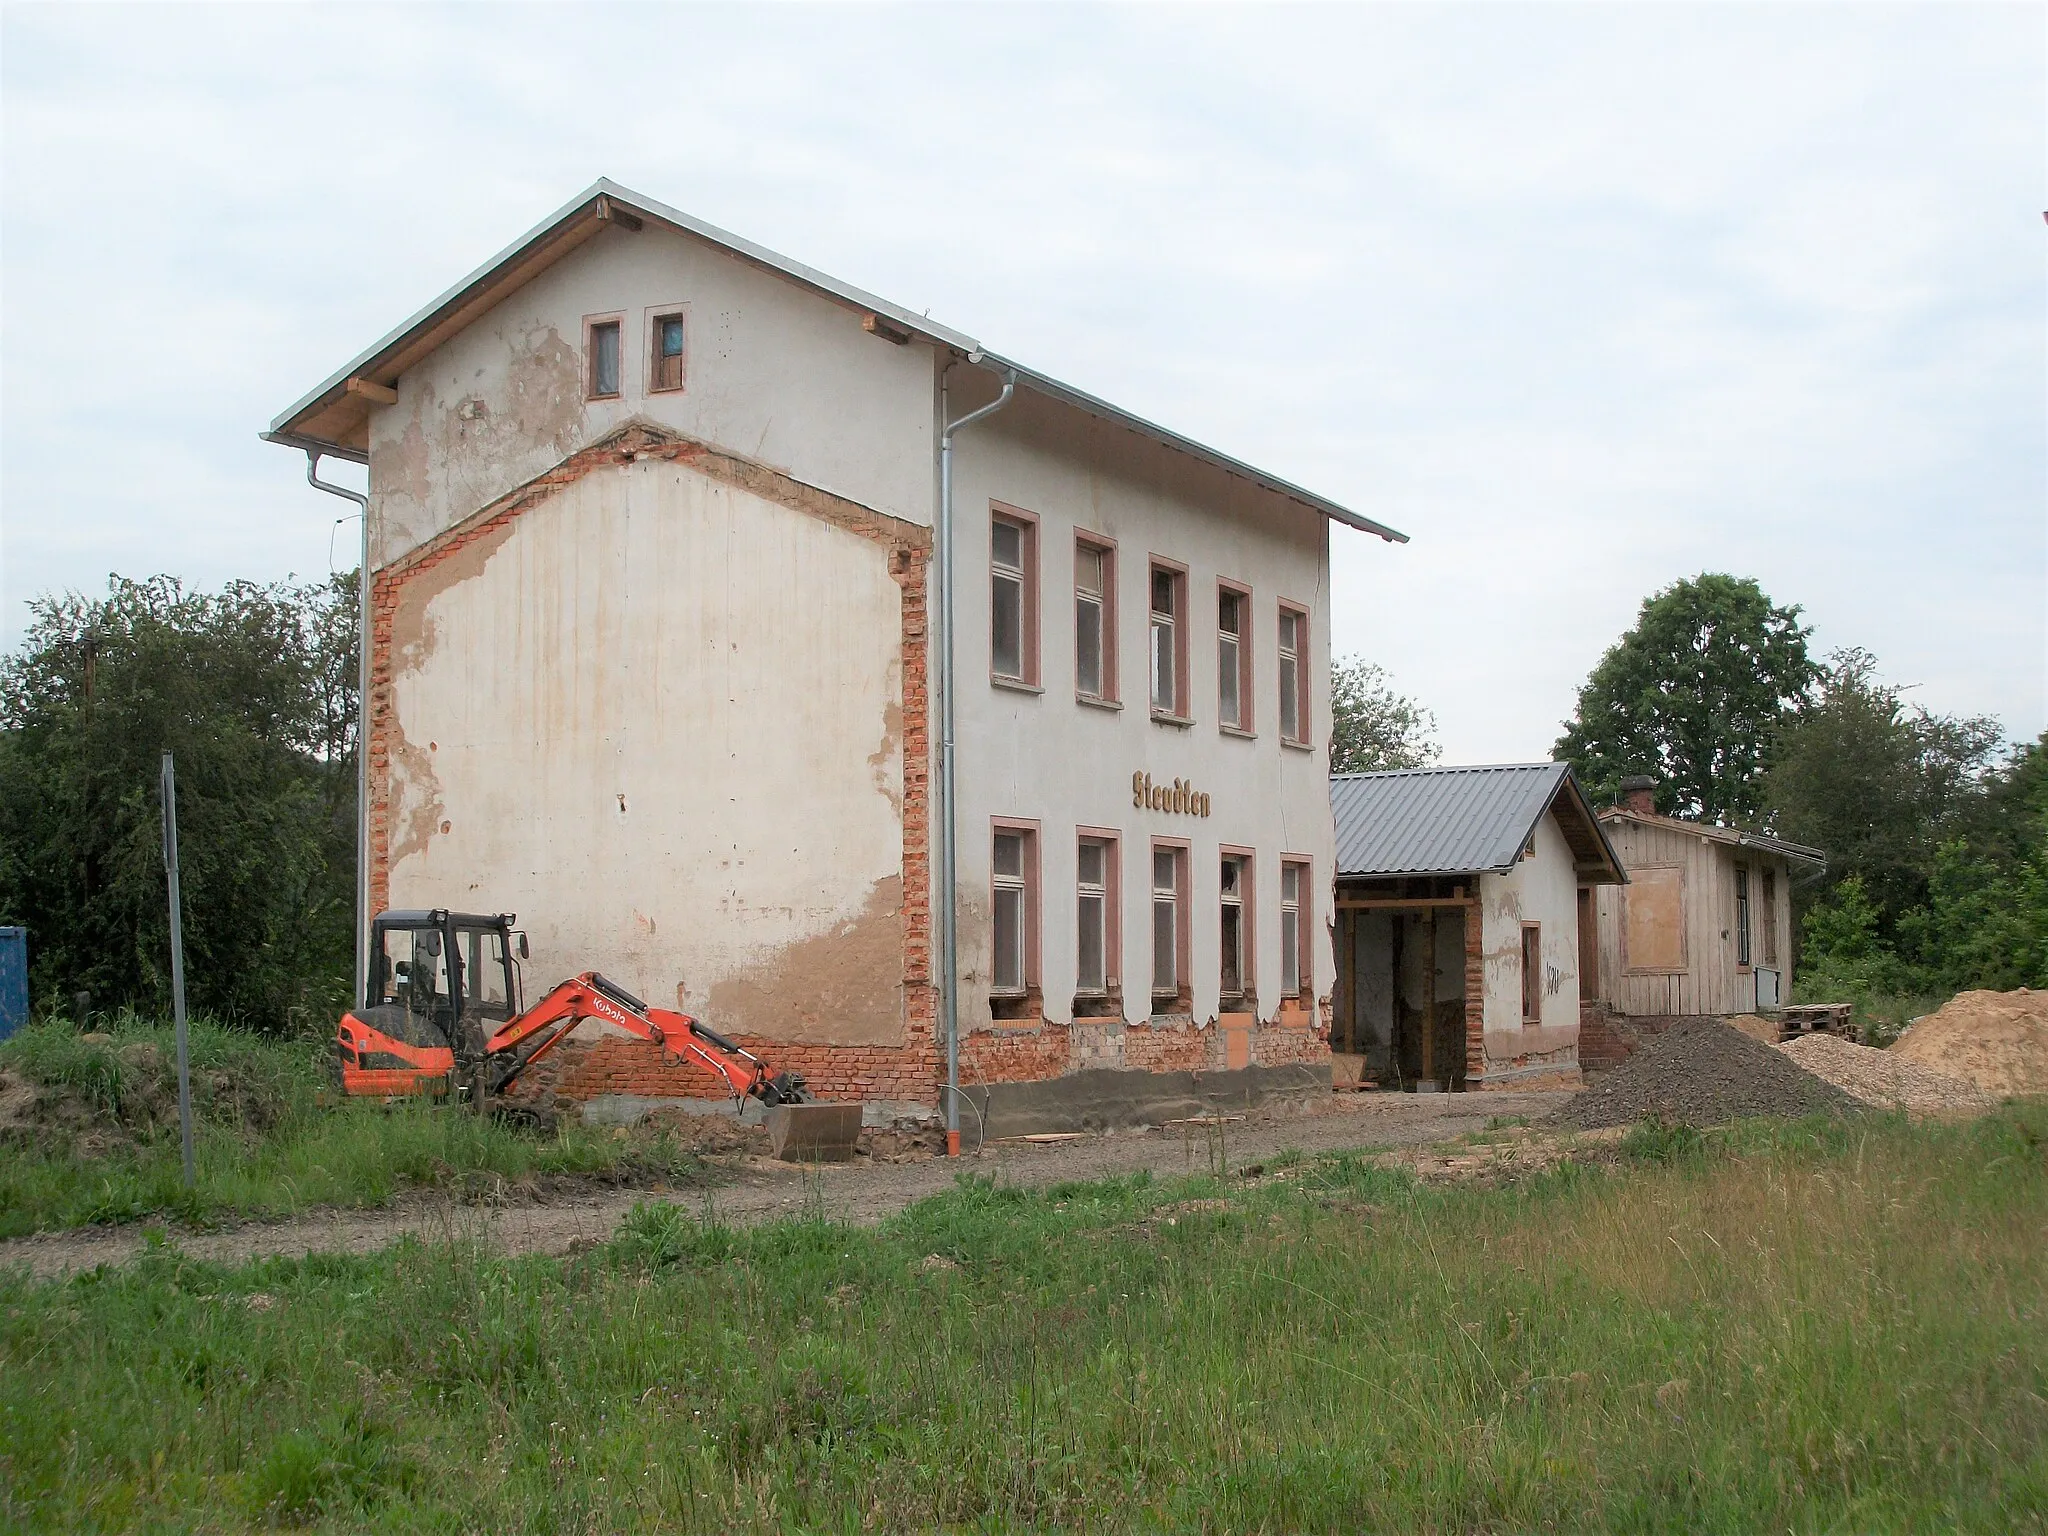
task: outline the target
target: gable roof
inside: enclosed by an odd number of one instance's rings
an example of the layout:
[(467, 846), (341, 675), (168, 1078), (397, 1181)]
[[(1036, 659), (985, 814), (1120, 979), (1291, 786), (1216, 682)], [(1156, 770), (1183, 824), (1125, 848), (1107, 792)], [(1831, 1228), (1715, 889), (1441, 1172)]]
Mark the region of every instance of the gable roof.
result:
[(1634, 811), (1622, 806), (1605, 807), (1597, 813), (1601, 823), (1623, 820), (1646, 826), (1663, 828), (1698, 835), (1709, 841), (1774, 853), (1793, 861), (1810, 864), (1825, 870), (1827, 859), (1824, 851), (1764, 834), (1652, 813)]
[(1228, 472), (1330, 519), (1393, 542), (1407, 543), (1407, 535), (1294, 484), (992, 351), (966, 335), (606, 179), (599, 180), (346, 365), (276, 418), (262, 437), (267, 441), (367, 463), (367, 418), (371, 404), (395, 386), (403, 372), (500, 301), (608, 227), (639, 229), (648, 219), (685, 233), (916, 338), (994, 371), (1012, 373), (1021, 386)]
[(1594, 883), (1626, 883), (1622, 864), (1566, 763), (1543, 763), (1430, 768), (1332, 776), (1330, 794), (1336, 828), (1339, 878), (1505, 873), (1517, 863), (1542, 817), (1554, 809), (1573, 854), (1578, 878)]

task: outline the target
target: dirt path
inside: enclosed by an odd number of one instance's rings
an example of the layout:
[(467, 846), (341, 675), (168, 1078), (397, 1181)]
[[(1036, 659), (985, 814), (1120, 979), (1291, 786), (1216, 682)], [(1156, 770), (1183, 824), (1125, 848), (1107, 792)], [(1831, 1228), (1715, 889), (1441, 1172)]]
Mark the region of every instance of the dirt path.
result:
[[(752, 1224), (809, 1211), (857, 1224), (872, 1224), (916, 1201), (950, 1188), (960, 1173), (989, 1175), (1007, 1184), (1032, 1187), (1146, 1170), (1166, 1176), (1208, 1169), (1212, 1132), (1178, 1127), (1061, 1143), (1000, 1143), (970, 1157), (798, 1168), (764, 1159), (749, 1160), (731, 1181), (712, 1188), (663, 1195), (626, 1191), (541, 1205), (469, 1206), (443, 1198), (416, 1198), (389, 1209), (366, 1211), (325, 1209), (290, 1220), (202, 1232), (172, 1232), (183, 1252), (215, 1263), (322, 1252), (369, 1253), (414, 1234), (429, 1240), (480, 1238), (507, 1253), (558, 1255), (610, 1237), (622, 1217), (638, 1202), (663, 1198), (734, 1224)], [(1236, 1168), (1293, 1147), (1307, 1152), (1420, 1145), (1459, 1137), (1498, 1116), (1541, 1117), (1570, 1097), (1567, 1093), (1490, 1093), (1482, 1095), (1354, 1095), (1323, 1102), (1315, 1111), (1236, 1121), (1221, 1127), (1229, 1165)], [(79, 1229), (0, 1242), (0, 1267), (24, 1266), (39, 1279), (128, 1262), (144, 1247), (142, 1227)]]

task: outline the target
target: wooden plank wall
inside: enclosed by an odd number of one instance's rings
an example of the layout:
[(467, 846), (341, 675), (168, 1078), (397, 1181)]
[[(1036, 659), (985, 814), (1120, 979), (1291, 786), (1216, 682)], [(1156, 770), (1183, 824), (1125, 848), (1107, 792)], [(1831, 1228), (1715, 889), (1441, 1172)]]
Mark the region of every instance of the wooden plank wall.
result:
[(1597, 902), (1601, 998), (1626, 1015), (1727, 1014), (1748, 1010), (1754, 1002), (1754, 977), (1737, 966), (1733, 870), (1738, 856), (1750, 871), (1753, 960), (1761, 964), (1763, 953), (1762, 871), (1775, 869), (1777, 948), (1784, 992), (1789, 995), (1793, 953), (1789, 872), (1783, 860), (1752, 849), (1738, 849), (1680, 829), (1617, 820), (1603, 823), (1626, 868), (1632, 873), (1645, 866), (1674, 866), (1683, 873), (1686, 969), (1668, 974), (1630, 974), (1624, 940), (1626, 887), (1600, 887)]

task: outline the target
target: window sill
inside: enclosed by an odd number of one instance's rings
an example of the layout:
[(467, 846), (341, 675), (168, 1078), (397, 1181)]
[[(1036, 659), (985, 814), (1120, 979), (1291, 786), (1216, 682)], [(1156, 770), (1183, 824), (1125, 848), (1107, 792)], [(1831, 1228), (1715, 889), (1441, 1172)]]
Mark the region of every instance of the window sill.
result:
[(1225, 723), (1219, 723), (1219, 730), (1220, 734), (1246, 740), (1257, 740), (1257, 732)]
[(1155, 723), (1183, 730), (1191, 728), (1195, 722), (1191, 717), (1179, 716), (1155, 709), (1151, 713), (1151, 719)]
[(991, 676), (990, 681), (992, 687), (1005, 690), (1033, 695), (1042, 695), (1044, 691), (1042, 686), (1022, 680)]
[(1282, 747), (1299, 752), (1312, 754), (1315, 750), (1315, 746), (1311, 742), (1282, 737), (1281, 742)]
[(1119, 700), (1076, 693), (1076, 703), (1087, 707), (1111, 711), (1120, 712), (1124, 706)]

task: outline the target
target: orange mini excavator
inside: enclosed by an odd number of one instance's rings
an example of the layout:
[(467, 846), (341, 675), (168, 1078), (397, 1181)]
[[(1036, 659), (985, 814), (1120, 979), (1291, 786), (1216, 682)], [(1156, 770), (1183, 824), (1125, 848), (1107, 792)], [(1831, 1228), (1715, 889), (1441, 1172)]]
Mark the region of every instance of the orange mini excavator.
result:
[(596, 971), (563, 981), (530, 1009), (522, 1009), (519, 957), (527, 956), (526, 936), (513, 928), (514, 915), (485, 916), (435, 909), (386, 911), (373, 922), (367, 1001), (341, 1018), (336, 1047), (345, 1092), (360, 1097), (444, 1092), (484, 1108), (588, 1019), (599, 1019), (659, 1045), (667, 1057), (687, 1059), (722, 1078), (737, 1105), (752, 1097), (766, 1105), (771, 1150), (789, 1160), (841, 1160), (852, 1155), (861, 1117), (859, 1104), (815, 1103), (798, 1074), (772, 1071), (766, 1062), (685, 1014), (649, 1006)]

